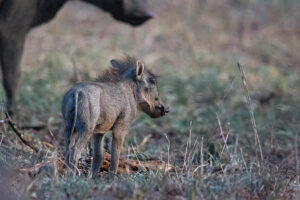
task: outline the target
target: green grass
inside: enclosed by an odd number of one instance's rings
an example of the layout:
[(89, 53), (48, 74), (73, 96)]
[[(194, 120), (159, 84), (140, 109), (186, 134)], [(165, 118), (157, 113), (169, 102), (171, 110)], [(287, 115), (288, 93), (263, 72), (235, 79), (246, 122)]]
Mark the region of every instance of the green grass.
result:
[[(300, 87), (298, 49), (299, 37), (295, 35), (297, 26), (292, 26), (297, 13), (285, 18), (287, 12), (291, 12), (291, 2), (278, 1), (271, 2), (268, 14), (269, 22), (255, 29), (257, 1), (248, 4), (241, 2), (232, 6), (208, 3), (202, 10), (198, 21), (193, 16), (199, 16), (199, 7), (177, 1), (161, 3), (162, 8), (166, 7), (171, 13), (161, 12), (160, 7), (154, 6), (160, 18), (137, 30), (118, 24), (99, 30), (112, 21), (108, 16), (97, 15), (86, 19), (78, 19), (83, 21), (79, 30), (74, 24), (78, 22), (70, 17), (70, 8), (61, 13), (57, 21), (32, 33), (29, 39), (27, 50), (35, 57), (25, 55), (22, 79), (20, 83), (18, 124), (48, 123), (52, 120), (61, 122), (60, 109), (62, 96), (67, 89), (72, 86), (73, 71), (72, 56), (75, 60), (80, 80), (91, 80), (109, 66), (109, 60), (117, 57), (124, 52), (142, 58), (148, 67), (160, 75), (159, 90), (162, 98), (172, 111), (166, 116), (155, 120), (142, 113), (138, 115), (125, 142), (122, 154), (132, 158), (146, 159), (153, 158), (168, 161), (174, 167), (172, 171), (165, 173), (161, 171), (138, 172), (132, 175), (120, 174), (116, 180), (109, 180), (107, 172), (102, 172), (95, 181), (83, 176), (55, 176), (51, 166), (32, 176), (16, 173), (15, 177), (10, 179), (14, 184), (10, 191), (20, 199), (176, 199), (265, 199), (290, 199), (296, 197), (296, 170), (295, 143), (296, 135), (299, 131), (300, 107)], [(0, 126), (0, 131), (3, 141), (0, 146), (0, 173), (12, 168), (31, 167), (56, 154), (51, 150), (42, 158), (29, 152), (9, 128), (6, 132)], [(259, 163), (256, 154), (258, 148), (254, 144), (254, 135), (240, 74), (236, 65), (237, 59), (243, 64), (248, 82), (254, 115), (265, 161)], [(43, 141), (51, 142), (48, 128), (40, 131), (26, 130), (25, 135), (41, 146)], [(59, 142), (59, 150), (64, 149), (61, 125), (50, 125), (50, 129)], [(218, 115), (226, 138), (229, 133), (226, 148), (220, 133), (217, 116)], [(238, 38), (239, 25), (244, 23), (246, 31), (241, 43)], [(41, 39), (39, 33), (48, 37), (44, 46), (33, 42)], [(265, 103), (260, 100), (266, 97), (272, 92), (276, 95)], [(150, 134), (148, 141), (142, 147), (140, 143)], [(269, 19), (280, 11), (273, 21)], [(220, 11), (230, 8), (230, 13)], [(201, 143), (203, 137), (203, 150), (201, 155)], [(5, 95), (1, 87), (0, 96)], [(98, 18), (103, 20), (97, 25)], [(69, 28), (63, 28), (67, 23)], [(66, 35), (61, 38), (56, 35)]]
[[(188, 199), (203, 198), (207, 199), (226, 198), (248, 198), (253, 195), (259, 198), (275, 198), (288, 188), (288, 178), (275, 166), (279, 163), (286, 162), (277, 156), (288, 156), (288, 151), (294, 151), (293, 143), (295, 134), (298, 129), (297, 121), (299, 114), (298, 95), (290, 91), (291, 86), (299, 89), (299, 78), (292, 74), (280, 74), (276, 68), (258, 67), (254, 69), (245, 68), (249, 81), (251, 94), (256, 92), (263, 95), (270, 91), (277, 91), (276, 96), (266, 105), (262, 105), (253, 97), (252, 104), (265, 159), (260, 168), (256, 165), (254, 137), (240, 76), (237, 68), (233, 62), (221, 68), (217, 65), (202, 68), (188, 77), (182, 77), (175, 74), (163, 75), (159, 81), (160, 93), (164, 100), (171, 107), (171, 113), (163, 118), (154, 120), (143, 114), (139, 115), (126, 139), (124, 150), (132, 146), (138, 146), (145, 136), (149, 134), (158, 133), (160, 138), (151, 138), (144, 148), (138, 152), (140, 160), (155, 155), (166, 161), (167, 141), (163, 133), (167, 134), (171, 142), (170, 163), (177, 168), (177, 172), (173, 171), (165, 175), (161, 172), (138, 173), (132, 176), (124, 175), (120, 176), (118, 180), (111, 182), (104, 176), (95, 181), (85, 177), (53, 177), (47, 173), (43, 173), (34, 178), (35, 181), (28, 192), (40, 199), (50, 197), (54, 199), (87, 199), (107, 195), (113, 198), (121, 198), (125, 197), (129, 199), (152, 198), (165, 198), (177, 195)], [(52, 61), (46, 60), (45, 67), (23, 74), (21, 86), (20, 104), (35, 113), (36, 117), (42, 119), (46, 116), (58, 114), (63, 89), (58, 86), (65, 84), (65, 75), (72, 76), (72, 72), (63, 67), (58, 57), (53, 56)], [(181, 171), (184, 160), (184, 152), (190, 131), (193, 143), (197, 140), (194, 150), (189, 149), (194, 155), (189, 177), (187, 170)], [(217, 121), (216, 112), (219, 116), (225, 133), (229, 133), (228, 146), (229, 152), (236, 157), (237, 164), (232, 168), (232, 162), (226, 149), (221, 153), (224, 144), (221, 138)], [(207, 165), (204, 169), (204, 175), (200, 176), (200, 170), (193, 172), (197, 166), (201, 165), (200, 152), (200, 143), (203, 136), (204, 160)], [(238, 136), (237, 152), (235, 154), (235, 141)], [(256, 80), (260, 83), (260, 86), (254, 84)], [(35, 92), (30, 94), (28, 87)], [(275, 162), (274, 166), (269, 166), (271, 162)], [(35, 73), (40, 75), (31, 78)], [(243, 149), (243, 156), (239, 150)]]

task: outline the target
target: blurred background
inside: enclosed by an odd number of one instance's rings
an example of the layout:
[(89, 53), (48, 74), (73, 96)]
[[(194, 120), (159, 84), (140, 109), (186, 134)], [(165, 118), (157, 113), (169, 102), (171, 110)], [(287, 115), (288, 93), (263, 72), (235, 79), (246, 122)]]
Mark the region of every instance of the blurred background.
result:
[[(137, 29), (115, 21), (107, 14), (88, 4), (77, 1), (68, 2), (53, 21), (31, 31), (27, 39), (22, 64), (22, 79), (19, 91), (19, 110), (17, 120), (20, 125), (33, 124), (54, 124), (50, 128), (57, 138), (62, 138), (60, 106), (63, 94), (77, 81), (92, 80), (110, 65), (110, 60), (127, 54), (142, 59), (148, 68), (160, 75), (159, 88), (161, 96), (172, 112), (163, 118), (154, 120), (141, 113), (132, 127), (132, 131), (126, 138), (123, 154), (130, 154), (130, 147), (139, 145), (146, 136), (148, 140), (138, 149), (141, 154), (141, 159), (154, 155), (166, 161), (168, 145), (165, 134), (171, 142), (169, 159), (171, 164), (181, 166), (184, 160), (184, 152), (189, 136), (200, 145), (201, 137), (206, 159), (214, 159), (214, 165), (223, 167), (231, 163), (229, 154), (224, 155), (224, 143), (221, 136), (217, 116), (220, 120), (229, 150), (248, 163), (231, 176), (246, 176), (240, 179), (229, 178), (226, 183), (211, 174), (205, 185), (203, 176), (196, 178), (196, 196), (219, 198), (224, 197), (255, 197), (259, 198), (276, 197), (295, 197), (296, 193), (295, 185), (290, 185), (296, 181), (295, 148), (296, 134), (299, 130), (300, 110), (300, 55), (300, 2), (295, 0), (184, 0), (150, 0), (148, 4), (156, 17)], [(242, 81), (237, 65), (237, 60), (243, 65), (247, 79), (256, 123), (262, 147), (266, 169), (263, 176), (261, 171), (250, 175), (244, 173), (256, 159), (255, 154), (257, 148), (254, 144), (254, 137)], [(47, 137), (44, 131), (27, 130), (26, 134), (39, 138)], [(193, 185), (182, 186), (177, 195), (186, 197)], [(196, 146), (194, 165), (200, 164), (200, 147)], [(145, 194), (151, 189), (128, 183), (134, 191), (138, 188)], [(4, 140), (12, 140), (16, 137), (12, 134), (4, 136)], [(170, 187), (159, 192), (169, 194)], [(1, 87), (1, 97), (5, 93)], [(37, 186), (36, 191), (43, 190)]]

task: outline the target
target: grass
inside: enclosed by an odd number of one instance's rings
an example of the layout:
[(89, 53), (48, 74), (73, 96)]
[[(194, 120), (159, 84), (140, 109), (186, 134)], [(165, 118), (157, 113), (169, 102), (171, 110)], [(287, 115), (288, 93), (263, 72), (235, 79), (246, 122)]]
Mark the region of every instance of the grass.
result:
[[(159, 171), (139, 172), (132, 175), (123, 174), (116, 180), (109, 180), (106, 172), (102, 172), (95, 181), (83, 176), (57, 176), (50, 167), (33, 176), (18, 172), (19, 168), (30, 167), (54, 155), (56, 151), (49, 151), (45, 157), (39, 157), (23, 146), (12, 131), (0, 124), (1, 141), (0, 152), (0, 174), (14, 174), (3, 179), (3, 185), (9, 185), (9, 195), (14, 199), (180, 199), (291, 199), (296, 197), (297, 184), (296, 155), (295, 147), (298, 141), (300, 100), (299, 60), (298, 56), (300, 39), (296, 33), (299, 28), (294, 22), (298, 17), (296, 12), (292, 12), (292, 1), (272, 1), (267, 9), (265, 22), (259, 22), (259, 1), (222, 4), (189, 0), (186, 4), (178, 1), (153, 2), (153, 9), (158, 16), (141, 28), (135, 29), (116, 23), (108, 16), (84, 4), (76, 2), (69, 3), (53, 22), (30, 33), (26, 44), (19, 95), (19, 110), (17, 121), (20, 125), (45, 123), (49, 125), (47, 130), (26, 130), (25, 135), (41, 146), (43, 141), (51, 142), (48, 128), (52, 131), (58, 143), (58, 152), (63, 149), (60, 109), (62, 94), (72, 85), (73, 69), (72, 56), (75, 60), (80, 80), (92, 79), (102, 72), (109, 64), (110, 59), (119, 57), (124, 52), (142, 58), (148, 66), (161, 75), (159, 82), (160, 95), (172, 110), (166, 117), (154, 120), (140, 113), (126, 138), (122, 154), (143, 160), (154, 158), (169, 162), (175, 167), (170, 172)], [(236, 65), (238, 59), (244, 67), (254, 117), (264, 159), (258, 165), (254, 135), (240, 72)], [(145, 144), (140, 145), (145, 137), (149, 137)], [(268, 98), (271, 93), (275, 93), (274, 97)], [(3, 88), (0, 93), (3, 98)], [(75, 15), (73, 9), (78, 10)], [(0, 187), (0, 191), (7, 191)]]

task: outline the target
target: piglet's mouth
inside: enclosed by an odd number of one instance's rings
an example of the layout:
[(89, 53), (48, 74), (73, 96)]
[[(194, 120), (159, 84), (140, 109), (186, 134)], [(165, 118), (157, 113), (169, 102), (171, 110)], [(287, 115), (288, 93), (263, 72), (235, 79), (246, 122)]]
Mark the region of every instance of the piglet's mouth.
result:
[(155, 110), (156, 109), (160, 111), (160, 116), (164, 116), (165, 114), (169, 113), (169, 107), (165, 107), (164, 105), (158, 105), (160, 106), (155, 106)]
[(146, 102), (144, 102), (140, 104), (141, 109), (151, 117), (154, 118), (158, 118), (163, 116), (169, 112), (169, 108), (161, 104), (157, 106), (151, 108), (151, 106)]
[(140, 105), (141, 109), (145, 112), (151, 112), (151, 110), (150, 105), (146, 102), (142, 102), (144, 103), (140, 103)]

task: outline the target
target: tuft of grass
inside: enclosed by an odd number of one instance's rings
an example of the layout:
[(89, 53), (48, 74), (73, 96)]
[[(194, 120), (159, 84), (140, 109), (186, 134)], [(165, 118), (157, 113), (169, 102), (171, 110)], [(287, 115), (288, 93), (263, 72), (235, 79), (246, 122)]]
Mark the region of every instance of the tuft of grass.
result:
[[(141, 172), (131, 175), (120, 175), (117, 180), (108, 180), (106, 172), (102, 172), (96, 180), (91, 180), (84, 175), (67, 177), (54, 175), (45, 169), (33, 176), (18, 171), (5, 182), (4, 187), (10, 181), (11, 192), (19, 198), (32, 199), (253, 199), (295, 199), (298, 185), (297, 143), (299, 139), (294, 136), (299, 130), (300, 95), (299, 60), (298, 56), (300, 40), (296, 33), (300, 26), (296, 24), (298, 13), (291, 8), (299, 6), (296, 1), (271, 0), (264, 13), (259, 1), (239, 1), (212, 2), (169, 0), (163, 2), (156, 0), (152, 2), (157, 17), (141, 28), (133, 29), (125, 25), (115, 23), (110, 17), (78, 2), (69, 2), (53, 22), (34, 31), (29, 35), (23, 61), (23, 71), (19, 94), (20, 111), (17, 121), (22, 124), (48, 124), (47, 128), (39, 131), (26, 129), (25, 136), (42, 146), (44, 142), (53, 143), (49, 129), (57, 141), (56, 151), (49, 150), (45, 157), (40, 158), (25, 148), (10, 129), (0, 124), (0, 173), (5, 174), (7, 169), (13, 166), (17, 168), (30, 167), (47, 159), (63, 148), (63, 141), (60, 114), (60, 105), (63, 94), (72, 84), (74, 69), (72, 58), (76, 61), (78, 76), (82, 81), (92, 79), (109, 66), (109, 60), (120, 57), (124, 52), (143, 59), (149, 68), (161, 75), (159, 82), (159, 89), (163, 100), (171, 108), (171, 112), (163, 118), (154, 120), (143, 114), (139, 114), (128, 135), (122, 152), (123, 156), (142, 160), (153, 159), (163, 160), (174, 166), (172, 171), (155, 171)], [(240, 80), (240, 74), (235, 63), (238, 58), (247, 65), (248, 97), (252, 98), (251, 105), (260, 141), (263, 159), (258, 167), (255, 154), (258, 150), (253, 141), (253, 130), (243, 86)], [(5, 100), (2, 85), (0, 91), (0, 101)], [(58, 125), (51, 125), (53, 119), (59, 121)], [(270, 93), (274, 93), (275, 97), (267, 98)]]

